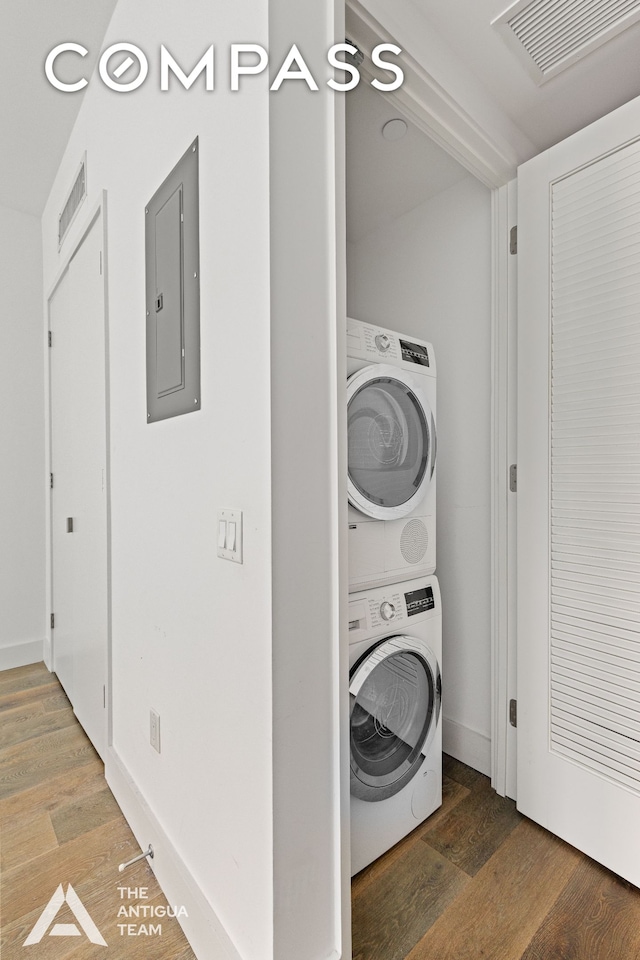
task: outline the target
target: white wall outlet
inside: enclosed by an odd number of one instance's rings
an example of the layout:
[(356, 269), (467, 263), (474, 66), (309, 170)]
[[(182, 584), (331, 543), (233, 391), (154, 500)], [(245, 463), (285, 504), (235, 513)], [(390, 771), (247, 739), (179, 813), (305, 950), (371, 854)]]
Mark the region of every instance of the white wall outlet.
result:
[(152, 709), (150, 711), (150, 745), (159, 753), (161, 752), (160, 729), (160, 715)]
[(217, 556), (238, 563), (243, 563), (243, 514), (241, 510), (223, 509), (218, 512), (217, 529), (216, 533), (217, 539)]

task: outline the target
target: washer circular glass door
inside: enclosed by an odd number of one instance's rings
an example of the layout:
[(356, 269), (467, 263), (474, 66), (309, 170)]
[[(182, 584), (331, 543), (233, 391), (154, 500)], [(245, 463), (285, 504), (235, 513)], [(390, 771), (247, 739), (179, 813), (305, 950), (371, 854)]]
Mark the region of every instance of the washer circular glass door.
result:
[(382, 640), (363, 655), (352, 668), (350, 674), (350, 716), (351, 794), (366, 801), (384, 800), (398, 793), (417, 773), (432, 742), (439, 716), (441, 693), (440, 670), (434, 654), (426, 643), (402, 635)]
[(365, 514), (376, 519), (398, 519), (410, 513), (424, 497), (435, 467), (435, 422), (423, 392), (410, 375), (401, 369), (388, 364), (376, 364), (365, 367), (350, 377), (347, 384), (348, 424), (348, 496), (352, 505)]

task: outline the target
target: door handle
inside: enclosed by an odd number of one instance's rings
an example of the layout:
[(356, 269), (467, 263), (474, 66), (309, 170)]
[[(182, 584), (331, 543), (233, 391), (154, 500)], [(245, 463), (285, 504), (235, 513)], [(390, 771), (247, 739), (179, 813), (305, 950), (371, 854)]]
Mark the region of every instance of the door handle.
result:
[(430, 478), (432, 478), (435, 469), (437, 452), (437, 434), (435, 421), (432, 413), (431, 415), (431, 426), (432, 448), (431, 470), (430, 474)]

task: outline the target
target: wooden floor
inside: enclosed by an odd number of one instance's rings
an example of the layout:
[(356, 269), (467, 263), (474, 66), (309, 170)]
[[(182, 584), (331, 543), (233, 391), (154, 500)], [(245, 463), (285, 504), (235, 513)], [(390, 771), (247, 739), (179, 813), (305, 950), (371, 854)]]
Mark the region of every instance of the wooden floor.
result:
[[(495, 795), (487, 778), (450, 758), (445, 758), (444, 804), (426, 823), (353, 880), (353, 960), (640, 960), (640, 892), (518, 814), (513, 803)], [(120, 875), (118, 865), (140, 851), (104, 780), (103, 766), (77, 722), (57, 680), (40, 664), (0, 673), (0, 960), (94, 960), (195, 960), (176, 919), (147, 920), (145, 925), (161, 923), (161, 934), (140, 933), (144, 920), (117, 916), (123, 905), (167, 905), (149, 867), (144, 861)], [(85, 936), (50, 936), (54, 919), (39, 944), (24, 948), (24, 943), (59, 884), (71, 884), (109, 946), (93, 946)], [(117, 887), (148, 888), (147, 899), (122, 899)], [(54, 922), (75, 922), (66, 903)], [(129, 922), (139, 935), (130, 935)]]
[[(142, 917), (131, 918), (130, 906), (166, 906), (166, 901), (145, 861), (120, 874), (117, 866), (141, 852), (105, 782), (102, 763), (75, 718), (59, 683), (41, 664), (0, 672), (0, 957), (4, 960), (80, 960), (101, 957), (105, 960), (196, 960), (176, 919)], [(71, 910), (65, 902), (39, 943), (24, 947), (24, 943), (60, 883), (64, 890), (71, 884), (108, 946), (93, 945), (80, 929)], [(75, 924), (80, 936), (51, 936), (56, 923)], [(146, 900), (117, 891), (124, 885), (130, 888), (147, 888)], [(162, 930), (149, 933), (152, 924)]]
[(513, 802), (496, 796), (487, 778), (447, 756), (444, 767), (443, 806), (416, 831), (353, 879), (353, 960), (580, 960), (640, 960), (640, 892), (519, 814)]

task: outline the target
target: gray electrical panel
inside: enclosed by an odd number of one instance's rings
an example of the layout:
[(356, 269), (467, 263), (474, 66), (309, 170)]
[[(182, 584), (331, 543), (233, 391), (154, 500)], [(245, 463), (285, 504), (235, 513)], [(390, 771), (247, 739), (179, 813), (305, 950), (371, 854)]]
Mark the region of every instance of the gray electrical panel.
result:
[(196, 139), (145, 207), (147, 415), (148, 423), (200, 409), (200, 327), (198, 143)]

